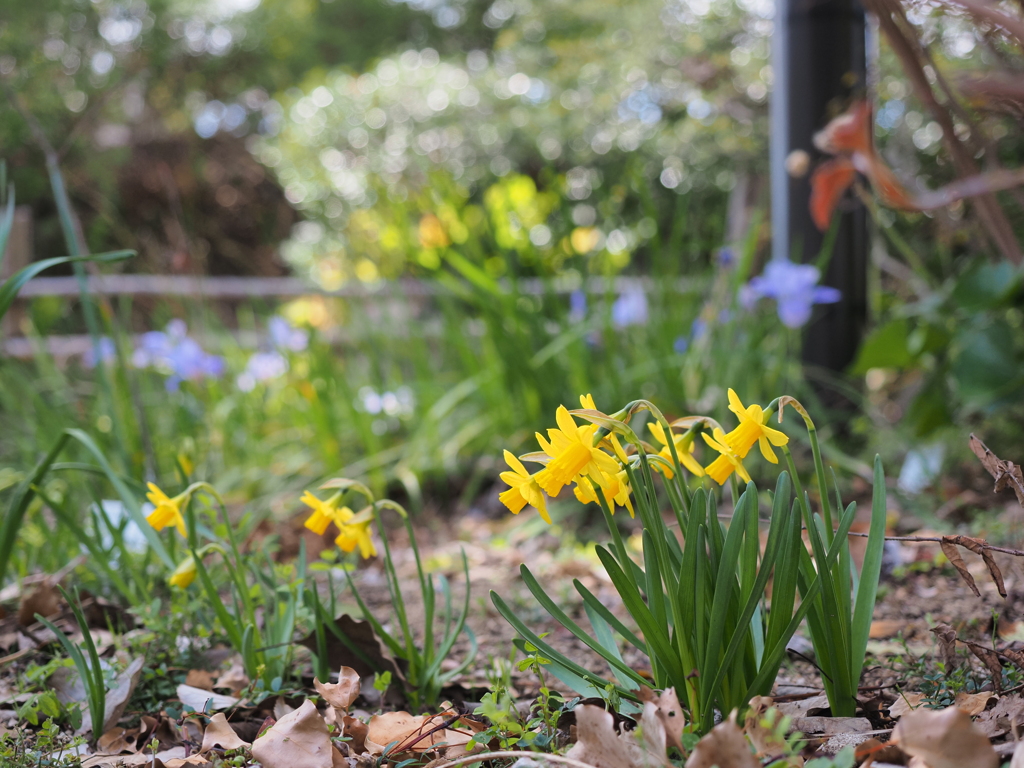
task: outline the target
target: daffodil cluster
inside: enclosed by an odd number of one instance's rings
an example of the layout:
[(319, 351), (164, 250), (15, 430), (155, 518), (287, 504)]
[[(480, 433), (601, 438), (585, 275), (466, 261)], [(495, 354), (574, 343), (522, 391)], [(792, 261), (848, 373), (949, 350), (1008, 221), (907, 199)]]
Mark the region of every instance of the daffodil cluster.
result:
[[(535, 435), (542, 452), (529, 454), (521, 458), (544, 465), (538, 472), (531, 474), (515, 456), (506, 450), (503, 456), (512, 471), (501, 472), (501, 479), (511, 487), (499, 495), (499, 499), (513, 514), (517, 514), (527, 505), (534, 507), (546, 522), (551, 523), (545, 496), (556, 496), (566, 485), (575, 484), (575, 495), (583, 503), (598, 502), (598, 488), (612, 507), (623, 506), (633, 515), (629, 486), (624, 466), (628, 459), (613, 434), (598, 438), (596, 424), (579, 425), (564, 405), (556, 410), (556, 427), (547, 430), (546, 436), (539, 433)], [(591, 395), (584, 395), (579, 399), (584, 409), (597, 411)]]
[(376, 548), (370, 535), (371, 516), (366, 513), (355, 514), (348, 506), (340, 506), (341, 493), (337, 493), (326, 500), (321, 500), (307, 490), (300, 500), (314, 511), (305, 522), (305, 527), (321, 536), (332, 522), (339, 531), (334, 543), (347, 554), (358, 548), (363, 559), (377, 555)]
[[(630, 459), (613, 432), (599, 434), (598, 423), (578, 424), (565, 405), (556, 410), (556, 427), (535, 435), (541, 451), (518, 457), (506, 450), (503, 455), (511, 471), (502, 472), (500, 477), (510, 487), (499, 495), (499, 500), (515, 515), (527, 506), (535, 507), (546, 522), (552, 523), (547, 508), (547, 497), (554, 497), (566, 486), (573, 485), (576, 498), (583, 503), (599, 502), (599, 491), (615, 511), (615, 505), (625, 507), (633, 515), (627, 468)], [(772, 447), (788, 444), (788, 436), (765, 425), (765, 412), (759, 404), (745, 406), (733, 390), (728, 389), (729, 408), (739, 419), (738, 427), (727, 433), (710, 419), (699, 417), (681, 420), (672, 425), (690, 425), (684, 433), (675, 433), (656, 419), (649, 424), (649, 431), (659, 447), (643, 444), (647, 453), (661, 458), (651, 465), (669, 479), (674, 478), (676, 463), (695, 477), (707, 476), (722, 486), (734, 472), (746, 482), (751, 479), (742, 462), (756, 442), (766, 461), (779, 463)], [(698, 436), (719, 455), (705, 467), (694, 455)], [(580, 397), (581, 407), (590, 413), (576, 412), (586, 417), (598, 414), (605, 426), (610, 418), (598, 412), (591, 395)], [(528, 471), (522, 461), (539, 462), (544, 467), (533, 474)]]

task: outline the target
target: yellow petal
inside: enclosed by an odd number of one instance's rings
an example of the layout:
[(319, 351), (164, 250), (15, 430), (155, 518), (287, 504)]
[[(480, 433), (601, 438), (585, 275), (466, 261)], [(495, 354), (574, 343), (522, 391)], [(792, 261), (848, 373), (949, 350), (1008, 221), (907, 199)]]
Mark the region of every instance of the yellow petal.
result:
[(662, 444), (667, 446), (668, 443), (665, 434), (664, 430), (660, 422), (656, 421), (653, 421), (648, 424), (649, 430), (656, 440)]
[(577, 425), (568, 411), (564, 406), (559, 406), (556, 412), (556, 422), (561, 431), (568, 436), (574, 435), (577, 429)]
[(702, 477), (706, 474), (704, 469), (689, 452), (684, 451), (679, 454), (679, 458), (682, 465), (696, 477)]
[(766, 426), (762, 427), (764, 435), (773, 445), (780, 447), (789, 443), (789, 437), (784, 433)]
[(597, 410), (595, 402), (591, 394), (580, 395), (580, 402), (583, 409)]
[(738, 416), (743, 415), (747, 410), (733, 389), (729, 387), (728, 392), (729, 410), (733, 411)]
[[(706, 432), (702, 432), (701, 435), (705, 442), (712, 448), (720, 453), (725, 453), (728, 451), (727, 447), (712, 437), (709, 437)], [(715, 430), (716, 434), (721, 430)]]
[(778, 464), (778, 459), (771, 449), (769, 441), (766, 437), (761, 437), (758, 442), (759, 447), (762, 454), (766, 460), (773, 464)]
[(509, 467), (513, 469), (517, 474), (525, 477), (529, 477), (529, 473), (519, 459), (508, 450), (504, 450), (503, 455), (505, 460)]
[(500, 502), (506, 506), (513, 514), (518, 514), (527, 503), (525, 498), (519, 488), (511, 488), (501, 493), (498, 496)]

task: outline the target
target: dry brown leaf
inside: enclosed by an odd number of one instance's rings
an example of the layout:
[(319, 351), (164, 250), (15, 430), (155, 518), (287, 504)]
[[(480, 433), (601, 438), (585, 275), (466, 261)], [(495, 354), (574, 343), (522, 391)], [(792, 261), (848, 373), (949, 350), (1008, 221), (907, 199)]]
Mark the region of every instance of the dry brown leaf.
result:
[(906, 714), (919, 708), (924, 701), (925, 697), (923, 693), (915, 692), (902, 692), (895, 702), (888, 708), (888, 712), (891, 718), (896, 719), (903, 717)]
[(953, 538), (956, 543), (981, 556), (995, 584), (1000, 595), (1005, 598), (1007, 594), (1002, 574), (995, 561), (991, 550), (983, 540), (960, 535)]
[(959, 573), (964, 581), (977, 597), (982, 596), (973, 577), (969, 572), (951, 536), (943, 536), (941, 540), (940, 545), (942, 551), (949, 561)]
[(207, 670), (191, 669), (188, 673), (184, 682), (186, 685), (208, 691), (213, 691), (214, 683), (214, 674)]
[[(767, 711), (773, 707), (773, 698), (764, 696), (756, 696), (750, 700), (744, 724), (743, 730), (755, 749), (758, 757), (762, 757), (781, 754), (787, 748), (784, 740), (777, 737), (773, 729), (766, 727), (762, 723)], [(780, 719), (784, 716), (776, 709)]]
[(969, 439), (969, 446), (995, 481), (994, 492), (998, 493), (1007, 487), (1011, 487), (1014, 491), (1020, 504), (1024, 507), (1024, 474), (1019, 466), (1012, 462), (999, 459), (984, 443), (972, 433)]
[(933, 627), (930, 631), (935, 634), (938, 645), (939, 657), (944, 665), (946, 674), (952, 673), (959, 665), (959, 659), (956, 654), (956, 640), (957, 638), (955, 630), (947, 624), (941, 623)]
[(472, 740), (472, 734), (459, 732), (445, 726), (456, 717), (451, 711), (431, 716), (413, 715), (402, 710), (374, 716), (370, 719), (364, 740), (366, 749), (371, 755), (379, 755), (385, 752), (392, 757), (409, 754), (418, 755), (442, 746), (454, 754), (467, 754), (466, 745)]
[[(115, 726), (122, 714), (140, 678), (145, 661), (142, 656), (133, 660), (126, 669), (117, 676), (113, 689), (106, 693), (104, 720), (102, 732), (105, 733)], [(81, 734), (92, 730), (91, 713), (86, 710), (83, 715), (83, 721), (76, 733)]]
[(869, 630), (869, 638), (874, 639), (883, 639), (896, 636), (900, 631), (906, 628), (907, 622), (900, 620), (876, 620), (871, 623)]
[(685, 768), (739, 768), (760, 768), (760, 764), (751, 751), (749, 743), (735, 722), (735, 710), (729, 718), (716, 726), (698, 742), (686, 763)]
[[(369, 622), (355, 619), (346, 613), (334, 619), (338, 629), (359, 652), (354, 652), (350, 646), (343, 642), (331, 632), (327, 633), (326, 661), (333, 667), (347, 666), (353, 668), (362, 676), (372, 676), (376, 670), (389, 670), (397, 679), (404, 679), (402, 672), (392, 657), (376, 636)], [(305, 638), (297, 641), (315, 653), (319, 651), (315, 630)], [(369, 663), (363, 659), (369, 659)]]
[(182, 703), (198, 712), (226, 709), (239, 703), (240, 699), (234, 697), (213, 693), (209, 691), (182, 684), (177, 687), (176, 692), (179, 699)]
[(353, 668), (342, 666), (339, 675), (339, 680), (337, 684), (323, 683), (314, 678), (314, 686), (326, 702), (334, 708), (345, 711), (351, 706), (360, 693), (360, 676)]
[(252, 757), (261, 763), (264, 768), (333, 768), (344, 765), (344, 759), (333, 746), (326, 724), (311, 701), (307, 699), (300, 708), (280, 719), (252, 744)]
[(291, 712), (295, 711), (295, 708), (288, 704), (284, 696), (282, 695), (276, 698), (273, 705), (272, 712), (275, 719), (279, 720)]
[(829, 705), (827, 697), (824, 693), (795, 701), (776, 703), (773, 705), (784, 715), (794, 717), (813, 716), (829, 710)]
[(60, 596), (51, 577), (48, 577), (28, 591), (22, 594), (18, 611), (18, 623), (22, 626), (27, 627), (37, 623), (35, 616), (37, 613), (47, 618), (51, 617), (59, 611), (60, 605)]
[(346, 714), (342, 716), (341, 725), (341, 734), (350, 738), (349, 745), (350, 753), (358, 755), (366, 752), (366, 747), (365, 743), (368, 732), (368, 725), (359, 719)]
[(183, 759), (170, 759), (164, 763), (165, 768), (183, 768), (184, 766), (210, 764), (210, 761), (201, 755), (193, 755)]
[(627, 733), (616, 731), (614, 717), (603, 708), (591, 705), (582, 705), (575, 710), (577, 742), (565, 755), (570, 758), (581, 761), (597, 768), (660, 768), (670, 766), (666, 753), (667, 746), (665, 730), (658, 714), (659, 707), (652, 701), (646, 701), (641, 719), (642, 740), (638, 741), (636, 731)]
[(997, 693), (1001, 692), (1002, 678), (1002, 663), (997, 653), (993, 650), (973, 642), (969, 641), (965, 641), (969, 648), (979, 660), (981, 660), (991, 674), (993, 687)]
[(978, 715), (985, 711), (988, 703), (991, 699), (996, 698), (996, 693), (990, 691), (972, 694), (961, 692), (956, 695), (954, 705), (969, 715), (973, 717)]
[(905, 714), (894, 729), (891, 742), (898, 744), (905, 753), (919, 760), (919, 764), (932, 768), (999, 768), (999, 758), (986, 737), (973, 726), (969, 715), (954, 706), (943, 710), (919, 709)]
[(240, 691), (249, 686), (251, 682), (245, 673), (242, 663), (239, 661), (233, 664), (225, 671), (218, 676), (214, 685), (215, 688), (227, 689), (231, 691), (232, 695), (237, 696)]
[(204, 734), (200, 754), (204, 754), (217, 747), (227, 750), (237, 749), (251, 745), (242, 739), (238, 735), (230, 725), (223, 713), (217, 713), (210, 719)]
[(667, 689), (657, 696), (650, 688), (642, 687), (640, 693), (641, 700), (646, 703), (652, 703), (655, 708), (654, 713), (660, 722), (664, 730), (667, 745), (675, 747), (681, 751), (685, 751), (680, 737), (687, 723), (684, 711), (673, 686)]
[(110, 754), (117, 754), (137, 751), (136, 743), (141, 729), (137, 727), (128, 729), (115, 727), (102, 734), (97, 741), (96, 746), (99, 752)]
[(1024, 741), (1022, 741), (1017, 743), (1012, 756), (1009, 768), (1024, 768)]

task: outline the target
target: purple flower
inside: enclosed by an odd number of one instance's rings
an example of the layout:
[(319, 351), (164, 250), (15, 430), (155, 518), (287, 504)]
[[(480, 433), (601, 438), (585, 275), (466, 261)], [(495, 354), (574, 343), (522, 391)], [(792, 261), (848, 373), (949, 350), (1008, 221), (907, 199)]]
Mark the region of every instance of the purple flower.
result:
[(716, 255), (716, 260), (718, 265), (723, 268), (730, 268), (735, 264), (736, 258), (734, 248), (726, 246), (719, 249)]
[(639, 288), (633, 288), (625, 290), (612, 305), (612, 320), (614, 325), (619, 328), (635, 325), (646, 324), (648, 317), (648, 304), (645, 292)]
[(245, 369), (238, 377), (236, 382), (239, 389), (245, 392), (252, 391), (258, 382), (262, 382), (277, 378), (287, 372), (289, 367), (287, 359), (277, 351), (270, 352), (256, 352), (249, 359)]
[(153, 367), (169, 375), (164, 385), (168, 391), (177, 391), (182, 381), (222, 376), (226, 365), (222, 357), (206, 353), (195, 340), (187, 336), (187, 327), (184, 321), (176, 319), (170, 322), (164, 332), (154, 331), (143, 334), (140, 339), (140, 344), (133, 354), (133, 364), (139, 368)]
[(677, 354), (681, 355), (685, 353), (689, 346), (689, 341), (686, 336), (682, 335), (675, 339), (673, 345), (673, 349)]
[(285, 317), (275, 316), (269, 320), (268, 329), (271, 342), (276, 348), (299, 353), (307, 348), (309, 335), (306, 330), (293, 326)]
[(112, 339), (104, 336), (98, 340), (98, 345), (91, 345), (85, 353), (83, 357), (83, 365), (87, 368), (94, 368), (97, 363), (97, 347), (99, 352), (98, 361), (107, 362), (113, 360), (116, 355), (116, 349)]
[(776, 301), (779, 318), (784, 325), (791, 328), (801, 327), (809, 321), (813, 304), (834, 303), (840, 300), (842, 293), (833, 287), (819, 286), (820, 272), (815, 266), (808, 264), (798, 264), (782, 259), (769, 261), (762, 275), (752, 279), (740, 289), (739, 300), (742, 306), (749, 309), (761, 298), (769, 298)]
[(570, 292), (570, 303), (569, 322), (574, 323), (580, 322), (586, 317), (587, 311), (587, 295), (583, 290), (577, 289)]

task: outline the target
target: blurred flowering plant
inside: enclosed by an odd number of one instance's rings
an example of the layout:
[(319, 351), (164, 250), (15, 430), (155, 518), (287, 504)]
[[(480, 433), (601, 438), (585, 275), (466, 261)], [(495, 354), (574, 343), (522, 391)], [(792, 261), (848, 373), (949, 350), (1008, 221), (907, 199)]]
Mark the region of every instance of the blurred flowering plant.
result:
[(137, 368), (153, 368), (168, 376), (164, 385), (168, 391), (177, 391), (183, 381), (194, 381), (209, 377), (214, 378), (220, 377), (224, 373), (225, 363), (222, 357), (206, 353), (196, 340), (188, 336), (186, 323), (179, 319), (173, 319), (166, 327), (164, 331), (151, 331), (142, 335), (139, 346), (133, 354), (132, 361)]
[(760, 298), (768, 298), (776, 301), (779, 319), (786, 327), (795, 328), (803, 326), (810, 320), (813, 305), (838, 302), (841, 298), (840, 291), (831, 287), (818, 285), (821, 275), (820, 270), (812, 264), (797, 264), (785, 259), (775, 259), (768, 262), (762, 275), (753, 278), (740, 289), (740, 304), (750, 310)]
[[(542, 450), (517, 457), (506, 451), (506, 460), (514, 471), (501, 474), (511, 487), (498, 497), (515, 514), (530, 504), (549, 520), (546, 498), (573, 484), (579, 501), (599, 503), (613, 540), (596, 552), (640, 634), (629, 627), (579, 581), (574, 581), (592, 628), (585, 631), (550, 598), (525, 564), (520, 569), (528, 588), (550, 614), (612, 667), (615, 682), (593, 674), (535, 634), (496, 592), (491, 593), (493, 603), (527, 643), (547, 657), (549, 671), (584, 696), (613, 690), (624, 699), (639, 700), (638, 689), (650, 682), (622, 659), (621, 640), (647, 655), (656, 687), (675, 687), (690, 714), (693, 730), (708, 731), (714, 723), (716, 710), (724, 714), (770, 691), (792, 634), (806, 616), (834, 711), (852, 712), (873, 608), (884, 540), (885, 485), (877, 458), (869, 549), (860, 580), (852, 585), (847, 536), (856, 508), (850, 503), (835, 528), (815, 428), (803, 407), (791, 397), (778, 398), (766, 407), (744, 404), (730, 388), (729, 407), (740, 422), (729, 432), (708, 416), (692, 416), (670, 421), (648, 400), (635, 400), (612, 416), (597, 410), (590, 395), (581, 397), (581, 410), (557, 409), (556, 427), (536, 436)], [(768, 426), (768, 419), (789, 404), (804, 417), (815, 458), (815, 474), (822, 500), (821, 516), (813, 513), (793, 464), (787, 434)], [(776, 483), (767, 542), (761, 552), (757, 491), (744, 464), (755, 444), (766, 461), (777, 465), (779, 448), (789, 464)], [(636, 512), (642, 526), (643, 564), (634, 562), (613, 516), (617, 504)], [(719, 519), (717, 497), (700, 479), (703, 475), (731, 488), (732, 516), (727, 529)], [(630, 426), (631, 417), (645, 410), (653, 416), (649, 429), (661, 448), (648, 445)], [(717, 456), (703, 467), (693, 455), (697, 434)], [(667, 498), (681, 541), (666, 521), (658, 498)], [(809, 529), (814, 561), (801, 542), (801, 527)], [(653, 475), (661, 474), (665, 493), (658, 495)], [(521, 462), (539, 463), (543, 467), (531, 475)], [(770, 603), (765, 590), (771, 577), (775, 577)]]

